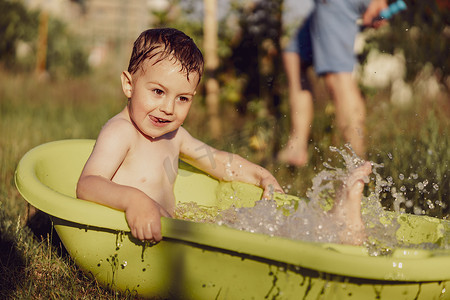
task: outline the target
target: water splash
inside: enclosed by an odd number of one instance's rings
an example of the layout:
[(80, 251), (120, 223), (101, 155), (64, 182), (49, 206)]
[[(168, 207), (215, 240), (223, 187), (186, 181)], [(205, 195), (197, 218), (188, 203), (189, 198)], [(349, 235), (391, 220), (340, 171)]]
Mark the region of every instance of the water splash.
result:
[(175, 218), (185, 220), (204, 223), (215, 223), (216, 218), (219, 212), (218, 208), (216, 207), (205, 206), (199, 205), (194, 202), (188, 202), (186, 203), (179, 203), (176, 207), (174, 213)]
[[(230, 208), (225, 214), (221, 212), (218, 217), (218, 223), (226, 225), (237, 229), (300, 240), (308, 241), (338, 243), (342, 242), (343, 234), (347, 228), (347, 224), (332, 210), (334, 202), (341, 188), (347, 184), (349, 173), (364, 164), (364, 160), (360, 159), (350, 148), (340, 149), (332, 146), (331, 151), (338, 153), (342, 158), (346, 168), (333, 167), (328, 163), (324, 163), (325, 168), (313, 179), (312, 186), (307, 192), (308, 201), (295, 201), (280, 206), (274, 199), (257, 201), (253, 208)], [(368, 182), (370, 178), (364, 178), (364, 182)]]
[[(254, 233), (260, 233), (272, 236), (279, 236), (297, 240), (320, 242), (340, 243), (344, 241), (342, 234), (346, 227), (345, 222), (341, 222), (331, 213), (334, 202), (339, 192), (346, 184), (351, 172), (366, 162), (357, 156), (349, 145), (342, 149), (330, 146), (330, 150), (336, 153), (342, 158), (343, 168), (335, 167), (326, 162), (324, 164), (325, 169), (318, 173), (312, 181), (312, 185), (305, 195), (309, 198), (305, 201), (286, 201), (283, 195), (273, 194), (271, 199), (264, 199), (256, 202), (254, 207), (229, 208), (224, 210), (199, 206), (194, 203), (185, 203), (178, 206), (176, 212), (177, 217), (202, 222), (211, 222)], [(367, 237), (364, 243), (368, 250), (369, 254), (374, 256), (391, 254), (394, 248), (411, 246), (397, 239), (396, 234), (400, 226), (397, 221), (397, 217), (406, 211), (402, 207), (412, 206), (411, 200), (405, 198), (401, 186), (398, 191), (394, 185), (394, 179), (390, 176), (384, 179), (379, 172), (383, 165), (372, 162), (372, 176), (363, 179), (369, 186), (362, 198), (361, 209), (361, 216), (365, 228), (364, 232)], [(380, 197), (381, 193), (391, 193), (394, 199), (394, 206), (395, 213), (387, 212), (381, 205)], [(427, 181), (418, 183), (418, 189), (427, 185)], [(425, 248), (435, 247), (428, 244), (421, 247)], [(443, 239), (449, 239), (445, 232)], [(435, 205), (430, 201), (429, 206)], [(405, 176), (400, 174), (400, 179)], [(414, 177), (413, 173), (408, 177)], [(443, 244), (448, 246), (444, 240)]]

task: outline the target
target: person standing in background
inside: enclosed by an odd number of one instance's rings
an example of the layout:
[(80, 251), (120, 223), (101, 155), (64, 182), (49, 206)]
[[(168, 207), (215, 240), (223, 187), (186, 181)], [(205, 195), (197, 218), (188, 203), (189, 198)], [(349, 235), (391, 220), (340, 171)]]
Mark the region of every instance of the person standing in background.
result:
[(365, 157), (365, 123), (366, 113), (364, 101), (358, 86), (352, 74), (356, 59), (353, 49), (355, 38), (359, 30), (358, 19), (362, 16), (363, 26), (379, 27), (384, 21), (375, 21), (380, 12), (388, 7), (387, 0), (314, 0), (315, 7), (283, 53), (283, 62), (288, 82), (291, 125), (289, 140), (285, 146), (278, 154), (278, 160), (287, 164), (300, 167), (308, 163), (308, 140), (313, 117), (313, 101), (311, 92), (302, 86), (303, 71), (310, 65), (314, 66), (315, 71), (319, 76), (323, 76), (335, 104), (336, 124), (343, 137), (360, 157)]

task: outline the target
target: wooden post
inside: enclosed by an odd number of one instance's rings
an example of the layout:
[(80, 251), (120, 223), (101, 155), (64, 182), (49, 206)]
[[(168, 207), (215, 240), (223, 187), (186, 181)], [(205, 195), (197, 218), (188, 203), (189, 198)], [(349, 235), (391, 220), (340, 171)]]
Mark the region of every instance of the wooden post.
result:
[(39, 76), (43, 75), (46, 71), (47, 54), (48, 40), (48, 19), (49, 21), (48, 11), (42, 10), (40, 14), (39, 20), (38, 41), (37, 49), (36, 64), (36, 68), (35, 70), (37, 75)]
[(218, 45), (217, 41), (218, 37), (217, 10), (217, 0), (204, 0), (204, 7), (205, 11), (204, 16), (204, 45), (205, 67), (205, 77), (206, 81), (205, 85), (206, 93), (206, 102), (209, 120), (210, 133), (213, 138), (219, 138), (221, 134), (221, 126), (219, 114), (220, 94), (220, 90), (218, 82), (216, 78), (216, 71), (219, 64), (219, 60), (217, 52)]

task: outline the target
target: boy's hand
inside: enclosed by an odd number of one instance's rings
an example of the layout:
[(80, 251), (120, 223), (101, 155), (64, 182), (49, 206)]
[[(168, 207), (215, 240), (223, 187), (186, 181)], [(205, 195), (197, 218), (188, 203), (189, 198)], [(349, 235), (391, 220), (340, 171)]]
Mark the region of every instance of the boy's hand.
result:
[(264, 199), (271, 199), (273, 195), (274, 192), (280, 193), (284, 193), (283, 189), (282, 188), (274, 177), (270, 174), (269, 175), (263, 178), (262, 179), (260, 183), (260, 187), (264, 189), (262, 197)]
[(170, 217), (169, 213), (161, 207), (158, 203), (147, 197), (131, 198), (128, 206), (125, 211), (127, 221), (133, 236), (142, 241), (147, 240), (158, 242), (162, 240), (161, 227), (161, 217), (163, 216)]

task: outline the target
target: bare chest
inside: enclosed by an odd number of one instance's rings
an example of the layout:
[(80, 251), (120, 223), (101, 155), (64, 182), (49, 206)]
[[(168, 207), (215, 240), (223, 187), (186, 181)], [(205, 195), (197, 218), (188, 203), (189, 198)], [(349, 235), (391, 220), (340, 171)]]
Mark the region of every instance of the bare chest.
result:
[(176, 178), (178, 167), (179, 148), (176, 144), (165, 141), (161, 141), (158, 143), (138, 143), (130, 149), (122, 163), (113, 177), (113, 181), (117, 183), (135, 187), (146, 193), (150, 197), (161, 204), (167, 201), (173, 202), (173, 186)]

